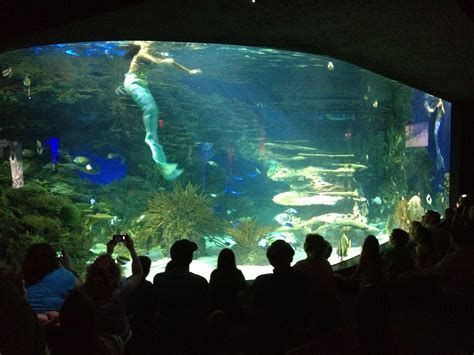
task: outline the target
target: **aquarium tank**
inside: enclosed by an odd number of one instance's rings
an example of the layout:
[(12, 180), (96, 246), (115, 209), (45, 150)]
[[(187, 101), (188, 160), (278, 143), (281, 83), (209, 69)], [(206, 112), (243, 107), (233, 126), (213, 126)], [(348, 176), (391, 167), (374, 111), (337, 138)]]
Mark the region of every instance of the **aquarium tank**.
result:
[[(169, 247), (178, 239), (187, 238), (199, 244), (190, 270), (208, 278), (221, 248), (231, 248), (247, 280), (271, 271), (264, 251), (275, 240), (284, 239), (296, 250), (294, 261), (304, 258), (303, 244), (306, 233), (320, 233), (334, 247), (329, 260), (334, 266), (358, 256), (366, 235), (374, 234), (382, 245), (393, 228), (408, 229), (409, 221), (420, 220), (426, 209), (444, 211), (449, 201), (451, 103), (332, 57), (266, 48), (201, 43), (116, 41), (46, 45), (1, 53), (0, 102), (0, 256), (3, 261), (19, 264), (29, 244), (44, 241), (67, 251), (82, 269), (104, 251), (113, 234), (131, 234), (140, 255), (148, 255), (153, 261), (149, 278), (162, 271), (169, 258)], [(122, 245), (115, 255), (125, 269), (131, 264), (128, 253)]]

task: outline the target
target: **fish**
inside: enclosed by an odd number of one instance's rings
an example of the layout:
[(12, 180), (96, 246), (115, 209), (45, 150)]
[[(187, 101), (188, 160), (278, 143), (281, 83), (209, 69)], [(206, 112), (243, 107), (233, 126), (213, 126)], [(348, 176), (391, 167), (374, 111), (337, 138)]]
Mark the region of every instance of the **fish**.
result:
[(328, 61), (327, 64), (327, 68), (329, 71), (333, 71), (335, 67), (332, 61)]
[(224, 189), (224, 193), (228, 193), (229, 194), (238, 196), (242, 194), (242, 193), (235, 189), (230, 187), (225, 187)]
[(378, 104), (378, 100), (374, 100), (372, 104), (373, 109), (374, 108), (378, 108), (379, 102)]
[(237, 181), (243, 181), (244, 179), (244, 178), (240, 176), (235, 176), (235, 174), (232, 178)]
[(216, 161), (209, 160), (208, 163), (209, 165), (214, 167), (218, 167), (218, 163), (214, 162)]
[(36, 140), (36, 152), (37, 152), (39, 156), (40, 155), (43, 153), (43, 146), (40, 140)]
[(117, 153), (108, 153), (106, 156), (107, 159), (115, 159), (120, 158), (120, 155)]
[(85, 166), (90, 163), (90, 159), (84, 156), (78, 156), (73, 159), (73, 163), (77, 164), (78, 165), (83, 165)]
[(210, 197), (216, 198), (217, 196), (217, 194), (213, 193), (209, 194)]
[(25, 158), (30, 158), (34, 156), (35, 154), (35, 152), (33, 150), (29, 149), (24, 149), (22, 152), (22, 157)]
[(90, 202), (91, 207), (93, 207), (96, 202), (97, 201), (93, 198), (91, 198), (89, 202)]
[(232, 208), (231, 209), (227, 209), (226, 214), (229, 215), (237, 211), (236, 209)]
[(146, 217), (146, 216), (147, 215), (143, 214), (137, 218), (137, 222), (139, 222), (143, 221)]
[(292, 223), (288, 222), (287, 222), (282, 226), (293, 228), (294, 226)]
[(247, 174), (247, 176), (252, 177), (256, 177), (257, 175), (257, 173), (255, 172), (251, 172)]
[(431, 198), (430, 194), (427, 194), (426, 199), (426, 203), (427, 201), (428, 205), (431, 205), (432, 203), (432, 196)]
[(378, 205), (381, 205), (382, 203), (382, 199), (378, 196), (377, 196), (371, 200), (371, 203)]
[(354, 114), (340, 113), (338, 114), (323, 114), (318, 116), (317, 118), (320, 120), (336, 121), (340, 121), (355, 120), (355, 116)]
[(6, 69), (2, 70), (2, 76), (4, 77), (11, 78), (13, 75), (13, 71), (11, 67), (9, 65), (7, 69), (6, 67)]
[(255, 172), (260, 175), (263, 173), (257, 168), (255, 168)]
[(91, 165), (92, 164), (86, 164), (85, 169), (89, 171), (92, 170), (93, 170), (93, 169)]
[(284, 212), (288, 214), (296, 214), (298, 213), (296, 209), (292, 208), (289, 208), (284, 211)]
[(68, 49), (63, 52), (65, 53), (72, 56), (80, 57), (80, 55), (78, 53), (71, 49)]
[(29, 78), (29, 74), (26, 74), (26, 75), (23, 81), (23, 85), (27, 87), (30, 87), (31, 85), (31, 80)]
[(347, 234), (343, 234), (338, 242), (336, 252), (338, 256), (342, 259), (342, 258), (347, 256), (348, 252), (348, 251), (351, 247), (351, 243), (350, 239), (345, 235)]
[(118, 218), (118, 216), (113, 216), (110, 220), (110, 225), (113, 225), (111, 226), (118, 224), (116, 223), (121, 222), (121, 219)]

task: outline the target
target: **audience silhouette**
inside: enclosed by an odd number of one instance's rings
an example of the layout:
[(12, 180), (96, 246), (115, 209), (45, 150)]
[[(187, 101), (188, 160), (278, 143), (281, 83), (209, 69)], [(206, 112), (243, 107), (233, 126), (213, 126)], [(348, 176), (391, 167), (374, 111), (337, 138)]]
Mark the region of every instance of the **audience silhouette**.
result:
[[(124, 354), (244, 352), (284, 353), (306, 342), (325, 350), (324, 342), (332, 343), (335, 351), (342, 336), (349, 351), (368, 353), (390, 353), (424, 349), (470, 353), (474, 347), (474, 306), (474, 209), (471, 198), (463, 198), (453, 210), (447, 209), (442, 222), (438, 212), (428, 210), (420, 221), (411, 221), (409, 233), (396, 227), (390, 234), (388, 249), (381, 253), (378, 239), (372, 235), (366, 236), (358, 263), (350, 278), (334, 272), (327, 259), (331, 256), (332, 246), (320, 234), (306, 234), (304, 247), (307, 257), (291, 266), (295, 252), (291, 245), (282, 240), (276, 240), (267, 248), (266, 256), (274, 272), (258, 276), (253, 282), (245, 280), (242, 271), (238, 269), (233, 251), (226, 247), (219, 253), (217, 267), (210, 276), (210, 282), (189, 270), (197, 244), (187, 239), (177, 240), (170, 248), (170, 259), (164, 272), (154, 275), (153, 284), (145, 279), (150, 273), (151, 260), (145, 256), (137, 257), (132, 239), (127, 235), (124, 244), (130, 252), (132, 263), (132, 275), (126, 279), (121, 279), (119, 266), (112, 257), (117, 242), (110, 240), (107, 245), (107, 254), (100, 256), (88, 267), (84, 285), (77, 278), (67, 254), (57, 259), (55, 249), (44, 243), (32, 245), (24, 257), (22, 275), (0, 266), (0, 354)], [(436, 346), (423, 340), (419, 346), (409, 338), (419, 331)], [(348, 298), (352, 293), (353, 297), (352, 309)]]

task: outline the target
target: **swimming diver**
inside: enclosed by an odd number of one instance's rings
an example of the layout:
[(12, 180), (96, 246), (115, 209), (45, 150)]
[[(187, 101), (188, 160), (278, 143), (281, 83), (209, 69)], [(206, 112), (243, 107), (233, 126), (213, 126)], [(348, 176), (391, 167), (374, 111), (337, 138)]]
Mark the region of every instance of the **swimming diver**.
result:
[(167, 181), (172, 181), (182, 174), (183, 169), (177, 168), (177, 163), (169, 163), (166, 158), (162, 145), (159, 144), (158, 135), (158, 108), (154, 99), (148, 87), (147, 77), (149, 64), (171, 64), (176, 68), (192, 75), (201, 73), (201, 69), (190, 69), (176, 62), (172, 58), (151, 54), (151, 49), (152, 41), (133, 41), (132, 44), (139, 47), (138, 51), (134, 55), (130, 64), (129, 71), (125, 74), (124, 85), (124, 89), (141, 109), (143, 113), (143, 120), (146, 134), (145, 139), (145, 143), (150, 147), (153, 159), (157, 164), (160, 172)]
[(443, 116), (446, 112), (445, 111), (444, 104), (442, 99), (438, 99), (432, 107), (428, 102), (429, 101), (425, 100), (425, 107), (428, 113), (435, 113), (434, 136), (435, 140), (436, 156), (436, 166), (437, 170), (445, 169), (445, 164), (444, 159), (441, 153), (439, 143), (439, 132), (441, 124), (441, 120)]

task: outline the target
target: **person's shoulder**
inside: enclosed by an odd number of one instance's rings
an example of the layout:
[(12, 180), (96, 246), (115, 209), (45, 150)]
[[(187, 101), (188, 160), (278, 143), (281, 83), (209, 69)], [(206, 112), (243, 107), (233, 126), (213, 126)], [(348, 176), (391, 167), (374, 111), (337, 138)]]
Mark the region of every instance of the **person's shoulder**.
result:
[(272, 280), (274, 280), (275, 277), (273, 273), (268, 273), (270, 274), (263, 274), (256, 277), (253, 283), (253, 284), (257, 283), (263, 283), (268, 282)]
[(188, 276), (189, 278), (197, 283), (206, 284), (207, 286), (208, 282), (207, 279), (200, 275), (191, 272), (190, 271)]
[(169, 273), (167, 272), (161, 272), (163, 273), (158, 273), (154, 276), (153, 280), (153, 284), (159, 283), (161, 281), (169, 279)]

